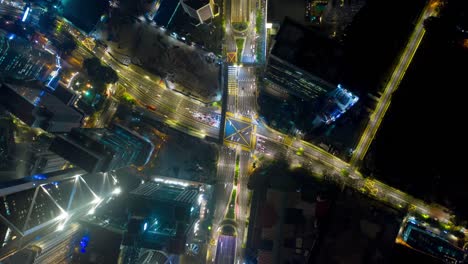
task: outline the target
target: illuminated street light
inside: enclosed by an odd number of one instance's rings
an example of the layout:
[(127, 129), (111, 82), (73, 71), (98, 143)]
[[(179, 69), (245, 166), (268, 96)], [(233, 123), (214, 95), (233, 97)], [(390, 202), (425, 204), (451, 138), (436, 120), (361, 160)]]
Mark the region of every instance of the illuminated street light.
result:
[(112, 192), (113, 195), (119, 195), (121, 193), (121, 189), (122, 188), (119, 187), (115, 188)]
[(93, 215), (95, 212), (95, 208), (94, 207), (90, 209), (87, 214), (89, 215)]
[(57, 231), (62, 231), (64, 228), (64, 224), (60, 224), (57, 228)]
[(67, 219), (69, 215), (67, 212), (62, 212), (61, 216), (60, 214), (58, 218), (60, 220)]
[(99, 197), (96, 197), (92, 202), (93, 204), (97, 204), (101, 202), (103, 200)]

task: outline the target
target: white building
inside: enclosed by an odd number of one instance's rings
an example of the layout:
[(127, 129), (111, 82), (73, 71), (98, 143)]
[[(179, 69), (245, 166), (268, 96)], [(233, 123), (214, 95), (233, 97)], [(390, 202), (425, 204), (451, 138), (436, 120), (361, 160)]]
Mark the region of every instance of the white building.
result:
[(205, 23), (209, 20), (214, 17), (214, 3), (210, 0), (180, 0), (180, 2), (185, 12), (197, 21), (197, 25)]

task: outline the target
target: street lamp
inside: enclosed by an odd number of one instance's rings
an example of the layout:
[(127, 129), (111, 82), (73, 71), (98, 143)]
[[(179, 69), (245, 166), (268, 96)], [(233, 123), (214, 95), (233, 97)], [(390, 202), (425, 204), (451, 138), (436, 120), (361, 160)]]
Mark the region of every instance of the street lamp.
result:
[(119, 187), (115, 188), (112, 192), (113, 195), (119, 195), (121, 193), (121, 189), (122, 188)]

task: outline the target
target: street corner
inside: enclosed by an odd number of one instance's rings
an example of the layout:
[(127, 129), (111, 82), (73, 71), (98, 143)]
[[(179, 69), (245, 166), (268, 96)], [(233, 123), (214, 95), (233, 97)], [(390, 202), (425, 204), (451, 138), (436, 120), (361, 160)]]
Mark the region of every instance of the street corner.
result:
[(243, 118), (236, 118), (227, 114), (224, 135), (224, 142), (229, 145), (239, 146), (247, 150), (251, 150), (255, 143), (255, 130), (256, 130), (254, 125)]

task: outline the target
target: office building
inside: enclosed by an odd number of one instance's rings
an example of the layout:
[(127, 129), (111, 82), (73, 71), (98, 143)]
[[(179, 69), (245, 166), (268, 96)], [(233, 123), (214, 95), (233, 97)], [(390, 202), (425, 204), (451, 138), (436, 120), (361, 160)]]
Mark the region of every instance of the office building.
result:
[(446, 231), (442, 232), (438, 228), (434, 228), (429, 225), (423, 223), (413, 217), (408, 217), (409, 220), (404, 222), (402, 228), (396, 241), (398, 243), (429, 255), (446, 263), (464, 263), (466, 256), (466, 252), (462, 249), (463, 245), (457, 245), (458, 239)]
[[(107, 174), (85, 174), (81, 169), (70, 169), (50, 174), (39, 174), (17, 180), (0, 183), (0, 258), (14, 251), (36, 242), (38, 237), (42, 237), (49, 233), (69, 229), (62, 224), (70, 223), (85, 214), (100, 201), (99, 197), (107, 197), (115, 187)], [(45, 247), (38, 245), (43, 249)]]
[(268, 63), (266, 73), (266, 79), (285, 90), (287, 92), (304, 100), (311, 101), (315, 101), (319, 98), (334, 90), (340, 79), (341, 69), (342, 65), (343, 51), (340, 45), (334, 41), (316, 31), (309, 29), (286, 17), (275, 39)]
[(328, 93), (334, 90), (336, 88), (332, 84), (311, 74), (272, 54), (269, 59), (266, 74), (265, 72), (265, 77), (268, 81), (273, 83), (277, 89), (281, 90), (287, 93), (306, 100), (312, 101), (317, 100)]
[(32, 143), (23, 143), (17, 144), (17, 150), (23, 150), (20, 152), (24, 153), (23, 158), (24, 156), (30, 165), (28, 176), (38, 174), (45, 174), (59, 171), (64, 169), (67, 167), (68, 163), (64, 158), (54, 153), (49, 150), (49, 144), (41, 142), (36, 142)]
[(211, 19), (214, 15), (214, 3), (210, 0), (180, 0), (180, 2), (184, 10), (188, 15), (194, 19), (196, 25), (197, 24), (201, 24), (205, 23)]
[(72, 107), (65, 104), (56, 97), (48, 92), (41, 85), (30, 84), (27, 86), (21, 86), (6, 84), (2, 84), (0, 90), (2, 94), (0, 98), (0, 102), (7, 110), (29, 126), (35, 128), (40, 128), (48, 132), (67, 132), (74, 128), (81, 126), (84, 116)]
[(349, 91), (343, 88), (338, 84), (341, 79), (344, 52), (340, 44), (324, 35), (313, 30), (309, 29), (290, 19), (286, 18), (283, 23), (277, 35), (269, 58), (265, 76), (268, 85), (272, 88), (288, 94), (307, 102), (309, 106), (313, 109), (316, 117), (313, 121), (314, 125), (319, 125), (323, 123), (329, 124), (333, 122), (348, 110), (357, 102), (359, 98)]
[(21, 38), (10, 33), (0, 30), (0, 75), (6, 78), (12, 78), (18, 80), (33, 80), (46, 81), (47, 78), (53, 70), (56, 63), (57, 62), (55, 56), (34, 46), (26, 39)]
[(127, 232), (124, 236), (123, 244), (130, 247), (144, 248), (158, 250), (162, 250), (169, 255), (178, 255), (185, 252), (185, 246), (186, 242), (192, 235), (195, 222), (199, 219), (199, 190), (195, 188), (160, 182), (149, 182), (139, 186), (134, 190), (130, 192), (130, 208), (132, 217), (129, 223)]
[(347, 90), (341, 87), (340, 83), (335, 90), (328, 94), (327, 98), (320, 111), (317, 117), (318, 120), (327, 124), (329, 124), (335, 121), (342, 115), (352, 107), (359, 99), (358, 97)]
[(136, 166), (143, 166), (147, 163), (153, 152), (154, 148), (153, 144), (148, 140), (135, 132), (115, 123), (112, 128), (77, 128), (68, 133), (57, 135), (49, 149), (67, 160), (90, 173), (99, 172), (107, 172), (133, 165)]
[(0, 164), (1, 164), (5, 165), (7, 161), (11, 156), (13, 152), (15, 147), (14, 132), (15, 127), (13, 122), (12, 120), (8, 115), (0, 114)]

